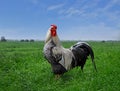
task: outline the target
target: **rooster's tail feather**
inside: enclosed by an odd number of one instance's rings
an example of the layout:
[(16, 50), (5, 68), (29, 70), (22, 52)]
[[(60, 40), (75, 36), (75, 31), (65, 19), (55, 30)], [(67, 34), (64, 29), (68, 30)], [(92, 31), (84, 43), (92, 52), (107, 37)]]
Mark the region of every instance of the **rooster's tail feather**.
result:
[[(73, 54), (74, 54), (75, 58), (77, 57), (77, 60), (76, 61), (77, 61), (77, 63), (79, 63), (79, 65), (81, 66), (81, 69), (83, 69), (83, 67), (85, 63), (88, 55), (89, 56), (90, 55), (91, 57), (93, 65), (96, 71), (97, 71), (96, 65), (94, 60), (94, 54), (92, 49), (89, 44), (85, 42), (79, 42), (77, 43), (71, 47), (71, 50), (72, 50)], [(78, 59), (78, 56), (79, 56), (79, 59)], [(76, 54), (77, 54), (77, 55)], [(81, 59), (81, 60), (80, 60)], [(78, 62), (79, 61), (79, 62)]]

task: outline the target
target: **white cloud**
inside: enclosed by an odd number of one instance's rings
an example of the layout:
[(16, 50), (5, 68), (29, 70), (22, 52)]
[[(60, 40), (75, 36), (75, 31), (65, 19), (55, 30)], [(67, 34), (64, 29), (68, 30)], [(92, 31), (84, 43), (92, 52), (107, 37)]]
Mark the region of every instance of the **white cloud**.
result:
[(66, 12), (63, 12), (69, 17), (75, 15), (81, 15), (85, 12), (78, 9), (76, 9), (72, 7), (73, 8), (68, 8), (70, 9), (66, 10)]
[[(120, 29), (117, 29), (112, 27), (106, 26), (106, 24), (102, 22), (101, 23), (93, 25), (93, 24), (86, 26), (72, 26), (65, 28), (67, 27), (62, 27), (62, 29), (58, 29), (58, 35), (61, 40), (120, 40)], [(44, 40), (46, 33), (45, 31), (39, 31), (39, 29), (31, 29), (17, 28), (15, 29), (0, 29), (0, 37), (3, 36), (5, 36), (6, 39), (40, 39)], [(45, 28), (45, 29), (41, 28), (44, 30), (48, 30)], [(29, 33), (28, 31), (29, 29)]]
[[(86, 27), (86, 26), (71, 27), (73, 28), (70, 27), (69, 29), (68, 28), (64, 30), (63, 30), (64, 32), (64, 36), (62, 32), (62, 34), (60, 34), (60, 39), (62, 40), (66, 39), (67, 40), (119, 40), (119, 38), (120, 30), (118, 29), (113, 28), (111, 27), (105, 26), (104, 22), (103, 24), (101, 23), (102, 24), (90, 25)], [(68, 31), (65, 31), (65, 30), (69, 30)]]
[(91, 13), (95, 11), (93, 10), (97, 9), (95, 8), (99, 2), (100, 1), (96, 1), (96, 0), (95, 1), (91, 3), (91, 2), (84, 0), (86, 1), (78, 1), (80, 0), (76, 1), (75, 0), (74, 4), (68, 5), (69, 6), (65, 5), (64, 6), (68, 6), (64, 8), (64, 7), (60, 10), (59, 9), (58, 14), (65, 15), (66, 16), (70, 16), (68, 17), (72, 16), (70, 17), (78, 15), (81, 16), (86, 16), (84, 15), (88, 14), (89, 10), (92, 9), (93, 9), (91, 12)]
[(119, 4), (120, 4), (120, 0), (110, 0), (107, 5), (102, 9), (104, 10), (108, 10), (114, 6), (114, 5)]
[[(111, 0), (107, 2), (107, 4), (102, 7), (99, 7), (99, 4), (100, 0), (96, 1), (97, 0), (93, 0), (93, 2), (86, 1), (88, 2), (83, 1), (82, 4), (80, 1), (79, 4), (77, 2), (72, 5), (65, 7), (61, 8), (58, 12), (57, 10), (58, 14), (66, 16), (72, 16), (70, 17), (74, 16), (73, 17), (77, 15), (82, 16), (86, 17), (84, 18), (90, 17), (88, 18), (93, 17), (97, 18), (95, 17), (99, 16), (104, 16), (109, 18), (109, 19), (113, 19), (114, 18), (111, 18), (113, 16), (115, 18), (116, 17), (118, 18), (120, 12), (119, 9), (117, 9), (114, 11), (110, 11), (108, 10), (117, 4), (120, 5), (117, 3), (120, 3), (120, 1), (118, 0)], [(49, 9), (54, 9), (54, 7), (53, 7)], [(103, 3), (105, 2), (103, 1), (102, 1)], [(66, 6), (65, 4), (64, 6)]]
[(47, 10), (55, 10), (60, 8), (64, 6), (64, 4), (60, 4), (56, 5), (53, 5), (48, 7)]
[[(36, 29), (22, 28), (10, 28), (6, 29), (8, 28), (4, 28), (2, 29), (1, 27), (0, 32), (0, 37), (3, 36), (5, 36), (6, 39), (19, 39), (17, 40), (22, 39), (34, 39), (43, 40), (45, 36), (45, 32), (40, 33), (42, 32), (38, 30), (40, 29)], [(29, 31), (29, 32), (28, 33), (28, 31)]]

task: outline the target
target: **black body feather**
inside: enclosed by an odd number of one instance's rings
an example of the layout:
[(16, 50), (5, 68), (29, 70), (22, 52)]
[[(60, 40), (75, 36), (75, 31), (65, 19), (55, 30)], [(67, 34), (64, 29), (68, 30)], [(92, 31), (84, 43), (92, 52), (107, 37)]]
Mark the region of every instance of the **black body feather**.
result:
[(58, 75), (63, 74), (68, 71), (59, 63), (54, 61), (54, 63), (52, 65), (51, 63), (52, 71), (54, 74), (60, 74)]

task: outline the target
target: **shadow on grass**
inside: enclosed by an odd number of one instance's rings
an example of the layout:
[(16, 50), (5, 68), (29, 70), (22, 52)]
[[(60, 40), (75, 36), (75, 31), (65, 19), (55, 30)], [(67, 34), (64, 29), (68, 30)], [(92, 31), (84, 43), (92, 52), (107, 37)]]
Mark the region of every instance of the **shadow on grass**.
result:
[[(83, 78), (84, 78), (84, 72), (83, 72), (78, 68), (74, 68), (76, 69), (71, 69), (71, 70), (67, 72), (62, 75), (61, 75), (60, 79), (64, 81), (64, 82), (68, 82), (69, 80), (69, 82), (76, 79)], [(58, 80), (59, 80), (59, 79), (58, 78)]]

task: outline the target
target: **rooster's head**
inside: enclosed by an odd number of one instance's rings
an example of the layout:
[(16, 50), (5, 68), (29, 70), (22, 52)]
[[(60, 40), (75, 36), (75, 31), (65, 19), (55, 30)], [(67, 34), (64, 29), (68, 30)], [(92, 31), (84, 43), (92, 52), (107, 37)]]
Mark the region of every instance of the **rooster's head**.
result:
[(57, 31), (57, 26), (55, 25), (51, 25), (50, 30), (52, 38), (53, 36), (54, 38), (57, 34), (56, 29)]
[(56, 29), (57, 31), (57, 26), (53, 24), (52, 24), (48, 30), (46, 37), (45, 43), (47, 43), (52, 37), (56, 37), (57, 36), (57, 32)]

